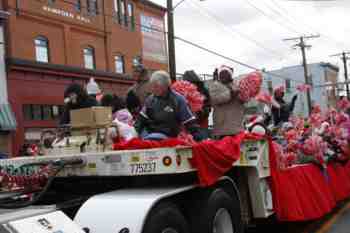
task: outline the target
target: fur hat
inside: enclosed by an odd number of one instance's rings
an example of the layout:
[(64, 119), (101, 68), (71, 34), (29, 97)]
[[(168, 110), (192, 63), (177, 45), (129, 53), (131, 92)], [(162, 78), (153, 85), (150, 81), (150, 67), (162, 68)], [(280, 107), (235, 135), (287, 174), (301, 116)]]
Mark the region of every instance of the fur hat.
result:
[(229, 83), (233, 81), (233, 68), (223, 65), (218, 69), (218, 80), (223, 83)]

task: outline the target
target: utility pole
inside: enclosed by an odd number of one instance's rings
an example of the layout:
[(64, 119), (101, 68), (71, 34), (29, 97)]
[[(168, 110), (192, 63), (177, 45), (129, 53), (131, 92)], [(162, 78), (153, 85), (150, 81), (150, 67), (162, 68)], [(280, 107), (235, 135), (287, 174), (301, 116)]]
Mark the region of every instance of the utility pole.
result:
[(173, 7), (173, 1), (171, 0), (167, 0), (167, 14), (168, 28), (168, 32), (167, 36), (168, 40), (168, 52), (169, 62), (170, 76), (173, 82), (174, 81), (176, 80), (176, 62), (175, 51), (174, 32), (174, 26)]
[(345, 78), (346, 88), (347, 99), (349, 100), (350, 98), (350, 94), (348, 82), (348, 75), (347, 64), (347, 60), (350, 58), (346, 56), (349, 54), (350, 54), (350, 52), (342, 52), (342, 53), (331, 55), (331, 57), (338, 56), (336, 57), (341, 56), (342, 58), (342, 59), (344, 66), (344, 74)]
[[(292, 40), (294, 41), (298, 40), (300, 42), (296, 44), (295, 43), (294, 48), (298, 47), (301, 49), (303, 62), (304, 71), (305, 83), (308, 85), (312, 85), (312, 83), (308, 74), (308, 70), (306, 58), (305, 48), (311, 48), (311, 45), (306, 45), (305, 43), (305, 39), (317, 38), (321, 36), (318, 35), (312, 35), (308, 36), (303, 36), (294, 38), (290, 38), (284, 39), (284, 41), (288, 41)], [(309, 116), (311, 114), (312, 106), (310, 91), (311, 90), (307, 90), (307, 100)]]

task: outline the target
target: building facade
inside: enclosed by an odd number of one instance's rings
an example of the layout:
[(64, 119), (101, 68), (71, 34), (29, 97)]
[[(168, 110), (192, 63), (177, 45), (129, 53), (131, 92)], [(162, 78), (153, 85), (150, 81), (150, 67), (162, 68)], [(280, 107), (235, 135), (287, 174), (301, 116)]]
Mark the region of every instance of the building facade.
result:
[[(305, 117), (308, 116), (308, 110), (306, 93), (299, 93), (296, 88), (299, 85), (305, 83), (304, 72), (303, 66), (299, 65), (297, 66), (293, 66), (271, 71), (269, 72), (284, 78), (280, 78), (269, 74), (264, 74), (264, 81), (263, 85), (264, 89), (272, 94), (274, 88), (283, 85), (286, 89), (286, 99), (289, 101), (296, 94), (298, 94), (298, 99), (295, 107), (294, 114)], [(310, 78), (312, 82), (312, 87), (310, 91), (312, 103), (320, 106), (323, 111), (331, 107), (336, 107), (337, 93), (336, 88), (326, 88), (327, 87), (321, 86), (331, 82), (335, 87), (338, 80), (338, 76), (339, 68), (329, 63), (315, 63), (307, 65)]]
[(37, 140), (43, 129), (56, 127), (58, 118), (63, 104), (63, 95), (65, 87), (71, 83), (76, 82), (85, 85), (90, 77), (94, 77), (97, 82), (105, 93), (114, 93), (118, 95), (125, 95), (127, 90), (134, 82), (131, 76), (133, 60), (138, 57), (142, 58), (144, 64), (149, 70), (168, 69), (168, 65), (164, 29), (165, 8), (144, 0), (2, 0), (3, 8), (10, 13), (5, 32), (7, 67), (7, 82), (9, 101), (15, 114), (18, 125), (14, 138), (13, 155), (18, 154), (20, 148), (26, 140)]
[(14, 130), (16, 129), (16, 123), (15, 118), (10, 106), (8, 98), (7, 83), (6, 67), (5, 60), (5, 54), (6, 42), (4, 38), (4, 34), (6, 22), (10, 14), (4, 10), (3, 7), (2, 2), (0, 2), (0, 157), (8, 156), (11, 150), (12, 145), (11, 140), (14, 134)]

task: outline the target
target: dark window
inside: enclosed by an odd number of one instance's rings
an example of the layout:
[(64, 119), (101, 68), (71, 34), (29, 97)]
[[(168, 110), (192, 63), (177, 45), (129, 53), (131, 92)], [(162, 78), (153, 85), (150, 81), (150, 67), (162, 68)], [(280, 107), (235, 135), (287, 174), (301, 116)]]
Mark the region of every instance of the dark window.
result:
[(267, 81), (268, 86), (268, 90), (270, 94), (273, 94), (273, 88), (272, 81), (270, 80)]
[(128, 19), (130, 23), (129, 24), (131, 29), (134, 30), (135, 28), (135, 24), (134, 9), (134, 5), (132, 3), (128, 3)]
[(121, 74), (125, 73), (125, 67), (124, 60), (124, 56), (120, 55), (118, 55), (114, 57), (115, 67), (116, 73), (120, 73)]
[(48, 2), (49, 6), (53, 5), (55, 2), (55, 0), (48, 0)]
[(290, 79), (286, 79), (285, 81), (286, 91), (289, 92), (291, 91), (291, 80)]
[(52, 108), (52, 117), (53, 119), (57, 119), (60, 115), (61, 114), (60, 109), (61, 106), (53, 105)]
[(84, 56), (84, 67), (87, 69), (94, 69), (96, 68), (95, 61), (95, 55), (94, 48), (92, 47), (86, 47), (88, 48), (84, 48), (83, 52)]
[(23, 104), (23, 109), (24, 119), (28, 121), (35, 120), (56, 120), (63, 112), (63, 106), (59, 105), (43, 105), (29, 104), (25, 104), (24, 106)]
[(77, 11), (81, 11), (81, 0), (77, 0), (75, 7)]
[(27, 120), (32, 120), (33, 118), (32, 111), (33, 113), (32, 109), (32, 105), (26, 104), (27, 105), (23, 105), (23, 109), (24, 119)]
[(122, 22), (123, 15), (122, 17), (121, 13), (121, 4), (120, 0), (114, 0), (114, 15), (120, 25)]
[(42, 120), (51, 120), (52, 118), (52, 107), (49, 105), (43, 105), (42, 108)]
[(114, 11), (117, 15), (119, 12), (120, 4), (120, 0), (114, 0)]
[(95, 15), (98, 14), (98, 5), (97, 0), (87, 0), (87, 7), (88, 13)]
[(44, 62), (48, 63), (49, 61), (49, 43), (47, 38), (42, 36), (38, 36), (40, 37), (35, 38), (34, 42), (35, 46), (36, 61), (40, 62)]
[(33, 115), (33, 119), (31, 120), (42, 120), (42, 109), (41, 107), (43, 106), (39, 105), (32, 105)]
[(127, 27), (127, 20), (126, 9), (125, 11), (126, 7), (125, 0), (120, 0), (120, 9), (119, 13), (120, 11), (121, 24), (124, 23)]

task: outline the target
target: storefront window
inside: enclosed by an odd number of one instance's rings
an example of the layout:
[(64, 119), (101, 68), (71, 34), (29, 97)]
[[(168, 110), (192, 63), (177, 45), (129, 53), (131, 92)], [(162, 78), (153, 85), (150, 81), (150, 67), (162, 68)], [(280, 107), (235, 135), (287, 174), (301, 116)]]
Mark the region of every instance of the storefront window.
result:
[(36, 61), (41, 62), (49, 62), (49, 56), (48, 39), (42, 36), (40, 36), (35, 39), (35, 45)]
[(32, 120), (42, 120), (42, 116), (41, 105), (32, 105), (32, 109), (33, 113), (32, 112), (33, 118)]
[(57, 120), (59, 117), (63, 112), (63, 106), (59, 105), (50, 105), (30, 104), (25, 104), (24, 106), (23, 104), (23, 109), (24, 119), (28, 121), (37, 120)]
[(33, 116), (32, 115), (32, 105), (23, 105), (23, 109), (24, 119), (27, 120), (32, 120)]
[(52, 107), (49, 105), (43, 105), (42, 108), (42, 120), (51, 120), (52, 118)]

